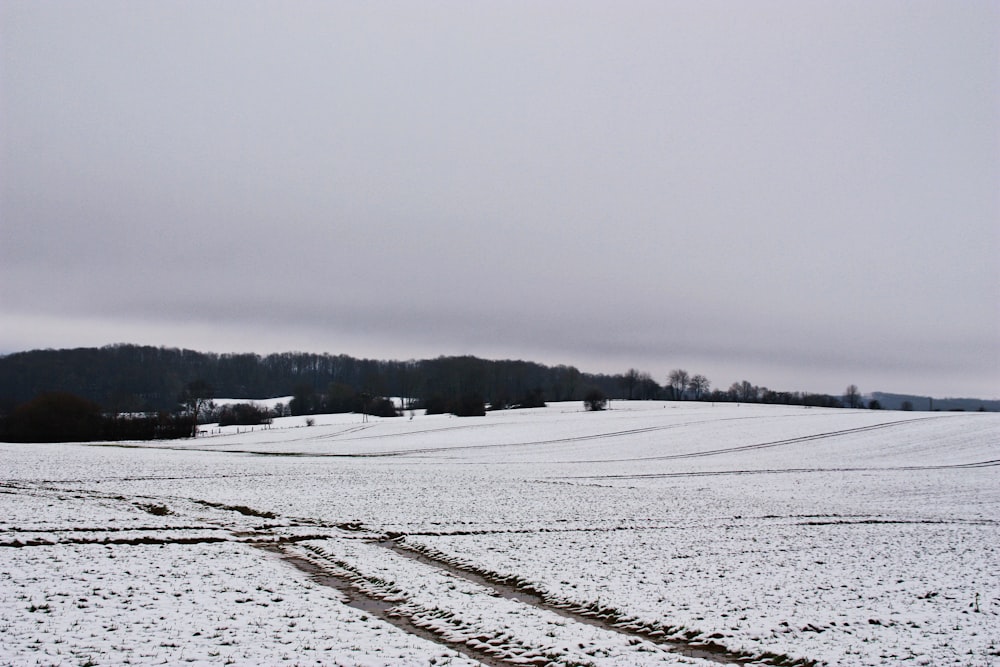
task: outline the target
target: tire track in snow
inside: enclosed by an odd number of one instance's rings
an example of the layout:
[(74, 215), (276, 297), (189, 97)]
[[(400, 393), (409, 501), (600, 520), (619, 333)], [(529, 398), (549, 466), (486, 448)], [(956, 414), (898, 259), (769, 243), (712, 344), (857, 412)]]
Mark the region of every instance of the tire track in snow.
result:
[[(604, 439), (640, 435), (709, 423), (750, 420), (771, 419), (774, 415), (754, 415), (719, 419), (700, 420), (576, 436), (523, 442), (497, 443), (451, 447), (437, 447), (352, 454), (319, 454), (315, 456), (332, 456), (366, 458), (373, 457), (392, 457), (501, 448), (518, 448), (547, 445), (585, 442)], [(573, 463), (602, 463), (689, 458), (711, 456), (739, 451), (767, 448), (812, 441), (891, 427), (921, 421), (946, 418), (942, 416), (930, 416), (885, 422), (878, 424), (808, 435), (761, 443), (682, 454), (632, 458), (581, 460)], [(803, 417), (813, 416), (794, 414)]]
[[(491, 626), (485, 627), (482, 620), (467, 620), (453, 609), (449, 609), (447, 600), (428, 605), (411, 598), (392, 581), (364, 574), (349, 563), (331, 556), (319, 545), (303, 545), (294, 552), (287, 549), (279, 550), (292, 564), (308, 574), (318, 583), (334, 587), (347, 597), (345, 604), (369, 611), (385, 621), (403, 630), (452, 649), (492, 667), (505, 667), (509, 665), (545, 665), (549, 667), (595, 667), (589, 656), (577, 655), (563, 647), (529, 645), (516, 637), (516, 628)], [(488, 587), (477, 598), (488, 603), (497, 598)]]
[[(935, 415), (935, 417), (924, 417), (894, 421), (860, 427), (846, 429), (759, 443), (679, 454), (619, 459), (606, 459), (579, 461), (577, 463), (607, 463), (660, 460), (671, 460), (708, 457), (739, 452), (758, 450), (833, 438), (879, 430), (916, 422), (946, 418)], [(723, 420), (713, 420), (718, 422)]]
[(963, 470), (994, 467), (1000, 466), (1000, 459), (957, 464), (945, 464), (918, 466), (852, 467), (808, 468), (723, 470), (719, 471), (698, 471), (651, 473), (595, 475), (554, 477), (550, 479), (578, 479), (582, 480), (599, 479), (642, 479), (700, 477), (735, 475), (828, 473), (905, 472), (932, 470)]
[(403, 631), (456, 651), (466, 657), (480, 662), (489, 667), (507, 667), (510, 663), (501, 660), (485, 651), (461, 642), (451, 641), (440, 634), (419, 625), (409, 616), (399, 613), (397, 606), (406, 599), (394, 591), (386, 590), (380, 595), (367, 586), (359, 573), (347, 568), (346, 563), (334, 567), (319, 564), (316, 560), (298, 555), (278, 546), (260, 545), (261, 549), (278, 555), (285, 561), (306, 574), (318, 584), (336, 589), (344, 596), (344, 604), (371, 614)]
[[(345, 453), (297, 452), (273, 452), (248, 449), (204, 450), (207, 451), (282, 457), (349, 458), (365, 458), (398, 457), (445, 452), (533, 446), (582, 442), (618, 437), (624, 437), (652, 432), (674, 429), (706, 423), (715, 423), (728, 421), (770, 419), (774, 415), (752, 415), (709, 420), (702, 420), (575, 436), (533, 441), (454, 446), (428, 447), (403, 450), (390, 450), (375, 452)], [(461, 430), (497, 428), (500, 424), (491, 423), (487, 424), (467, 424), (396, 433), (340, 438), (338, 433), (331, 436), (318, 436), (309, 440), (334, 440), (341, 442), (388, 439), (400, 437), (407, 437)], [(200, 451), (193, 446), (182, 451)], [(796, 414), (788, 416), (804, 417), (813, 416)]]
[[(774, 416), (753, 415), (742, 417), (733, 417), (721, 419), (703, 420), (643, 427), (624, 430), (533, 441), (456, 446), (452, 447), (434, 447), (355, 454), (321, 454), (317, 456), (334, 456), (363, 458), (376, 457), (392, 457), (462, 451), (504, 448), (519, 448), (546, 445), (584, 442), (619, 437), (624, 437), (674, 429), (706, 423), (714, 423), (743, 420), (768, 419)], [(461, 429), (467, 427), (450, 427), (436, 430), (448, 430)], [(496, 426), (490, 423), (481, 427)]]
[(460, 559), (449, 556), (430, 547), (406, 542), (404, 535), (389, 539), (379, 539), (375, 543), (403, 556), (493, 590), (500, 596), (545, 611), (551, 612), (575, 622), (592, 626), (637, 640), (651, 642), (668, 652), (700, 660), (727, 665), (773, 664), (791, 667), (816, 667), (822, 663), (771, 653), (759, 655), (731, 651), (714, 640), (722, 637), (705, 637), (697, 631), (650, 622), (629, 616), (620, 610), (598, 603), (583, 604), (555, 598), (516, 575), (505, 575), (478, 568)]
[[(187, 452), (195, 451), (277, 457), (326, 458), (382, 458), (416, 456), (446, 452), (531, 447), (585, 442), (653, 433), (709, 423), (750, 420), (771, 419), (775, 415), (752, 415), (748, 416), (701, 420), (550, 439), (517, 442), (416, 448), (412, 449), (346, 453), (300, 452), (289, 451), (277, 452), (246, 448), (221, 450), (216, 448), (182, 447), (160, 447), (157, 449), (174, 449)], [(833, 431), (747, 445), (680, 454), (645, 457), (579, 460), (571, 463), (611, 463), (635, 461), (666, 460), (702, 457), (796, 444), (886, 428), (920, 421), (948, 418), (944, 416), (928, 416), (888, 422), (856, 428)], [(310, 437), (303, 441), (328, 441), (345, 442), (419, 435), (459, 430), (494, 428), (499, 425), (490, 423), (442, 427), (413, 432), (359, 436), (343, 438), (339, 436), (369, 429), (374, 425), (351, 428), (341, 432)], [(258, 443), (262, 444), (288, 444), (285, 440)], [(814, 416), (807, 414), (797, 414), (788, 416), (805, 417)]]
[[(793, 667), (817, 667), (821, 662), (771, 653), (757, 654), (735, 652), (716, 642), (721, 636), (705, 636), (699, 631), (639, 620), (611, 607), (597, 603), (583, 604), (551, 597), (528, 581), (514, 575), (504, 575), (482, 569), (423, 545), (408, 543), (404, 534), (380, 534), (358, 525), (353, 529), (370, 537), (364, 541), (387, 549), (399, 555), (489, 590), (496, 596), (545, 612), (553, 613), (569, 620), (622, 636), (630, 646), (640, 646), (645, 642), (650, 642), (666, 652), (713, 663), (730, 665), (771, 664)], [(562, 661), (543, 659), (546, 649), (527, 647), (510, 637), (499, 639), (483, 635), (481, 631), (464, 623), (450, 611), (437, 609), (429, 610), (405, 601), (405, 594), (393, 584), (377, 578), (366, 577), (343, 561), (332, 561), (318, 545), (302, 544), (298, 556), (285, 548), (277, 548), (304, 572), (335, 577), (326, 583), (343, 591), (348, 587), (363, 599), (371, 598), (399, 603), (383, 610), (387, 620), (405, 630), (415, 623), (441, 637), (440, 624), (442, 620), (459, 633), (478, 633), (468, 641), (474, 648), (496, 649), (490, 654), (510, 657), (501, 664), (568, 664)], [(461, 650), (452, 639), (444, 638), (447, 646)], [(308, 550), (304, 558), (301, 549)]]

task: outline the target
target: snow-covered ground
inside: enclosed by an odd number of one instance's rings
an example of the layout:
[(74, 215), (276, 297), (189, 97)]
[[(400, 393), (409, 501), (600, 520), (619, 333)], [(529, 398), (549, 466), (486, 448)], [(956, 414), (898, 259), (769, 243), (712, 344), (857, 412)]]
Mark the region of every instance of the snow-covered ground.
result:
[(17, 665), (144, 664), (319, 664), (363, 665), (518, 664), (592, 665), (825, 663), (831, 665), (1000, 665), (1000, 414), (831, 410), (734, 404), (615, 402), (609, 412), (585, 413), (578, 402), (469, 418), (421, 415), (389, 419), (336, 415), (276, 419), (270, 428), (230, 428), (199, 440), (102, 445), (0, 445), (0, 663)]

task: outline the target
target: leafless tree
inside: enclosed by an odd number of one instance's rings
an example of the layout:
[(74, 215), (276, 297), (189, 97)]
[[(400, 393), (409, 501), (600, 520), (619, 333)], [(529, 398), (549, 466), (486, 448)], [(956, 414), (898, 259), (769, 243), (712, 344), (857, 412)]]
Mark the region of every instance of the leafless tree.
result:
[(203, 380), (200, 379), (189, 383), (181, 394), (180, 401), (187, 409), (192, 421), (192, 429), (191, 436), (196, 438), (198, 428), (197, 424), (204, 410), (210, 406), (212, 402), (213, 390), (211, 386)]
[(753, 385), (748, 381), (745, 380), (741, 382), (733, 383), (729, 390), (730, 395), (736, 400), (742, 402), (756, 402), (759, 397), (759, 388)]
[(627, 400), (633, 400), (634, 395), (634, 391), (640, 380), (641, 374), (637, 369), (631, 368), (622, 376), (621, 383), (627, 394)]
[(852, 383), (846, 388), (844, 396), (845, 402), (849, 408), (857, 408), (861, 406), (861, 396), (858, 387)]
[(661, 388), (655, 381), (649, 373), (644, 372), (640, 374), (637, 391), (637, 396), (644, 400), (654, 400), (660, 397), (661, 392)]
[(703, 375), (697, 374), (692, 376), (688, 383), (688, 389), (695, 400), (700, 400), (702, 396), (708, 392), (710, 388), (710, 381)]
[(676, 399), (683, 400), (690, 378), (689, 374), (684, 369), (675, 369), (670, 372), (668, 376), (668, 386), (670, 386)]

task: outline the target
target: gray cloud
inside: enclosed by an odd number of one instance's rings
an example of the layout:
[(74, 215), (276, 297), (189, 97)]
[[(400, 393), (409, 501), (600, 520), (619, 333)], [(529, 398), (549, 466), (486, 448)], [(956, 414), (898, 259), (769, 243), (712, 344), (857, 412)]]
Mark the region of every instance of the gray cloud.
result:
[(0, 350), (132, 341), (220, 350), (312, 349), (389, 358), (458, 353), (523, 357), (613, 373), (634, 365), (660, 376), (675, 366), (699, 367), (720, 385), (744, 378), (778, 388), (838, 391), (849, 381), (865, 389), (996, 396), (1000, 385), (1000, 160), (997, 7), (994, 3), (626, 3), (260, 3), (0, 3), (0, 305), (5, 319)]

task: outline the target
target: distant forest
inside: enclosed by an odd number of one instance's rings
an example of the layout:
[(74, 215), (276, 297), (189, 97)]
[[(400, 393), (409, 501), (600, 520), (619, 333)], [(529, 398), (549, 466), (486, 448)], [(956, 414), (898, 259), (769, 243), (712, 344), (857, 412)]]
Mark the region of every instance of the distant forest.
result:
[(465, 401), (496, 408), (543, 405), (545, 401), (582, 400), (588, 392), (597, 391), (610, 399), (740, 401), (838, 407), (879, 407), (858, 403), (854, 397), (775, 391), (743, 381), (724, 389), (712, 388), (708, 378), (675, 368), (658, 383), (649, 373), (631, 369), (615, 375), (585, 373), (572, 366), (550, 366), (519, 360), (487, 360), (469, 356), (445, 357), (415, 361), (389, 361), (354, 358), (350, 356), (293, 352), (267, 355), (206, 353), (183, 349), (120, 344), (102, 347), (21, 352), (0, 357), (0, 415), (9, 413), (17, 406), (48, 392), (66, 392), (100, 405), (105, 411), (120, 413), (177, 411), (195, 382), (209, 397), (258, 399), (294, 395), (287, 409), (294, 415), (359, 410), (361, 397), (366, 401), (381, 397), (402, 397), (410, 406), (446, 408)]
[(713, 388), (708, 378), (678, 368), (664, 374), (662, 385), (651, 374), (633, 368), (615, 375), (585, 373), (572, 366), (549, 366), (521, 360), (487, 360), (469, 356), (440, 357), (426, 360), (390, 361), (354, 358), (350, 356), (294, 352), (267, 355), (206, 353), (183, 349), (119, 344), (105, 347), (30, 351), (0, 356), (0, 415), (9, 414), (15, 407), (50, 392), (63, 392), (91, 401), (109, 413), (176, 412), (185, 404), (195, 382), (207, 397), (259, 399), (291, 395), (295, 397), (285, 409), (293, 414), (361, 411), (381, 397), (401, 397), (410, 406), (449, 411), (457, 404), (479, 404), (495, 409), (540, 406), (546, 401), (583, 400), (588, 393), (596, 391), (609, 399), (737, 401), (834, 407), (866, 407), (919, 410), (1000, 409), (1000, 401), (945, 399), (875, 393), (867, 403), (852, 384), (842, 396), (776, 391), (743, 380), (724, 388)]
[(514, 405), (540, 390), (547, 401), (580, 399), (586, 387), (597, 386), (612, 395), (618, 394), (615, 377), (582, 373), (575, 368), (564, 366), (549, 367), (526, 361), (490, 361), (467, 356), (414, 361), (386, 361), (354, 358), (350, 356), (293, 352), (267, 355), (202, 353), (190, 350), (122, 344), (103, 347), (21, 352), (0, 357), (0, 414), (45, 392), (66, 392), (96, 402), (108, 411), (127, 412), (175, 410), (191, 384), (198, 381), (209, 386), (211, 397), (258, 399), (294, 395), (303, 414), (320, 411), (327, 397), (360, 392), (377, 397), (401, 397), (416, 402), (438, 397), (479, 396), (487, 403)]

